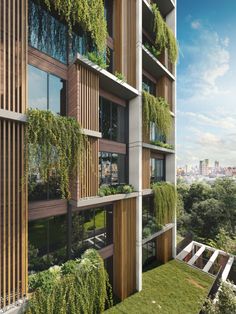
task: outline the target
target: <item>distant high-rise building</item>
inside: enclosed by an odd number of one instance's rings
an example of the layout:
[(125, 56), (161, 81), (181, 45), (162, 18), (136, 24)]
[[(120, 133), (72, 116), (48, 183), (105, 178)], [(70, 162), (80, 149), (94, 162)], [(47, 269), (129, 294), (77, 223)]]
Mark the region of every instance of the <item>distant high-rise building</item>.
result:
[(219, 162), (220, 161), (215, 161), (215, 172), (218, 172), (220, 167)]
[(199, 166), (199, 171), (200, 175), (207, 176), (209, 175), (209, 159), (204, 159), (206, 160), (201, 160)]

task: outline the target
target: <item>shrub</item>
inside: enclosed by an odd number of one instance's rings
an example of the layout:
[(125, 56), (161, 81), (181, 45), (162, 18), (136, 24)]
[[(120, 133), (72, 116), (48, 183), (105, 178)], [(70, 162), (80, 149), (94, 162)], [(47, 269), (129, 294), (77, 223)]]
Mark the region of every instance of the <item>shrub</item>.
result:
[(53, 267), (46, 271), (30, 276), (30, 281), (31, 291), (34, 291), (26, 310), (26, 314), (65, 314), (88, 313), (102, 313), (107, 305), (109, 308), (112, 304), (112, 293), (108, 278), (108, 275), (104, 267), (104, 263), (98, 252), (92, 249), (88, 249), (82, 256), (81, 260), (69, 261), (60, 267), (59, 266)]

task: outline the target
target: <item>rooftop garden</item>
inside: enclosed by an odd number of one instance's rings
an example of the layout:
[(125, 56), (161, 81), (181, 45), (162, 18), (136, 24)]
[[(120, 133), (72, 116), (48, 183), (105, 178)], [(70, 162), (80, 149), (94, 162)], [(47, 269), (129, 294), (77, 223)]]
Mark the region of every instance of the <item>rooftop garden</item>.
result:
[(191, 268), (185, 264), (175, 260), (174, 260), (166, 264), (147, 271), (143, 275), (143, 290), (140, 292), (133, 295), (104, 313), (108, 314), (113, 313), (160, 313), (164, 314), (168, 313), (183, 314), (183, 313), (194, 314), (199, 313), (210, 289), (214, 280), (213, 278), (195, 269)]

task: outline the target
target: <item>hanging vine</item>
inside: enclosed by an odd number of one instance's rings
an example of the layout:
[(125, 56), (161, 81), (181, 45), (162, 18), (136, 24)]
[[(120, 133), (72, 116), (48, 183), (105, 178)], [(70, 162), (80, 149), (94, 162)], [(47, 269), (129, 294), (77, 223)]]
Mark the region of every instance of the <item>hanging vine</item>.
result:
[(166, 138), (169, 134), (172, 126), (172, 119), (168, 103), (162, 98), (161, 97), (157, 98), (145, 91), (143, 91), (143, 114), (144, 126), (148, 132), (148, 130), (151, 122), (153, 122), (157, 128), (161, 135), (165, 136)]
[[(33, 275), (29, 277), (29, 287), (30, 291), (33, 291), (33, 295), (29, 302), (26, 312), (28, 314), (42, 314), (46, 313), (55, 314), (98, 313), (104, 313), (105, 307), (109, 308), (112, 304), (112, 289), (104, 265), (104, 261), (96, 250), (90, 249), (83, 254), (81, 259), (73, 261), (69, 261), (60, 267), (59, 266), (55, 266), (46, 271)], [(54, 283), (49, 285), (48, 281)]]
[(29, 177), (36, 174), (40, 175), (40, 180), (47, 182), (51, 173), (56, 170), (57, 175), (60, 179), (59, 186), (63, 197), (68, 199), (70, 198), (69, 181), (77, 172), (78, 167), (82, 158), (86, 139), (82, 133), (79, 123), (73, 118), (71, 118), (55, 115), (50, 111), (32, 109), (28, 111), (27, 118), (27, 128), (26, 132), (28, 156), (28, 171)]
[(162, 53), (165, 48), (168, 50), (168, 54), (169, 58), (172, 63), (175, 63), (178, 57), (178, 47), (177, 42), (172, 30), (169, 27), (164, 20), (156, 4), (152, 4), (152, 9), (154, 16), (154, 20), (153, 29), (155, 36), (155, 48), (160, 52), (158, 53)]
[(104, 12), (104, 5), (103, 0), (62, 0), (33, 0), (42, 5), (46, 6), (49, 11), (53, 11), (61, 17), (65, 21), (68, 26), (70, 35), (72, 33), (72, 29), (76, 29), (79, 25), (84, 31), (89, 33), (98, 51), (102, 53), (106, 50), (107, 26), (105, 17)]
[(166, 182), (159, 182), (161, 183), (157, 183), (153, 184), (152, 188), (154, 196), (154, 206), (156, 221), (157, 224), (166, 225), (164, 224), (169, 223), (173, 220), (176, 203), (176, 190), (174, 185)]

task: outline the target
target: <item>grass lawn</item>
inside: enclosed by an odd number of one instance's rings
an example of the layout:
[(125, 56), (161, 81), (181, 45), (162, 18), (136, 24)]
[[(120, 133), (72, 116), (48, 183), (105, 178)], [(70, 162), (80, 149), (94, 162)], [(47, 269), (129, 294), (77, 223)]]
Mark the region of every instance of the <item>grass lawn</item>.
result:
[(191, 268), (185, 264), (176, 260), (172, 260), (167, 264), (154, 268), (143, 273), (143, 289), (140, 293), (136, 293), (122, 302), (105, 312), (105, 314), (117, 313), (138, 314), (143, 313), (148, 314), (152, 313), (171, 314), (198, 314), (207, 295), (210, 288), (213, 283), (214, 279), (198, 270)]

